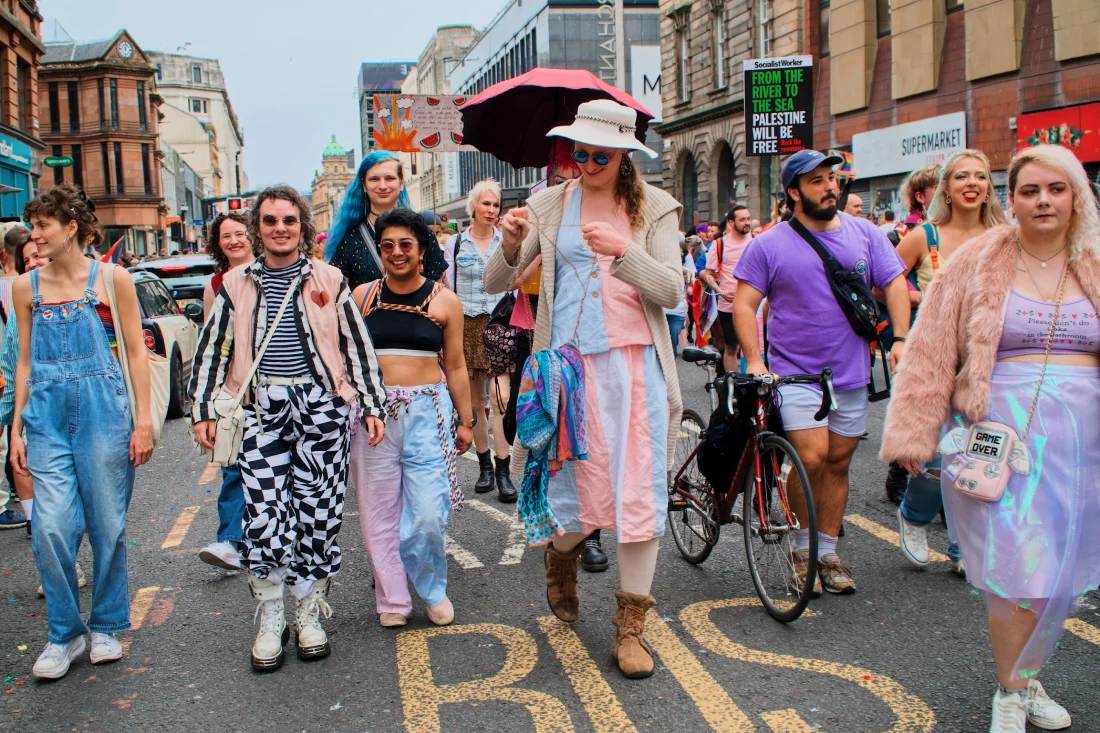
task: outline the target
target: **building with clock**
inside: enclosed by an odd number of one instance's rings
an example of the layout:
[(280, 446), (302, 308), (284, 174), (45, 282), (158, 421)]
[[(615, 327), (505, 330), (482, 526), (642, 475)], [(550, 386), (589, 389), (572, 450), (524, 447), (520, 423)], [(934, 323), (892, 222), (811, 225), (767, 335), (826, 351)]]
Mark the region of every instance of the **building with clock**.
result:
[(64, 164), (45, 169), (43, 186), (68, 182), (82, 188), (93, 202), (104, 234), (104, 250), (122, 238), (126, 249), (139, 256), (157, 252), (164, 238), (167, 210), (161, 188), (161, 168), (163, 156), (158, 135), (161, 100), (156, 87), (155, 70), (142, 50), (125, 29), (110, 38), (96, 41), (48, 41), (37, 81), (38, 108), (41, 120), (41, 136), (50, 157)]

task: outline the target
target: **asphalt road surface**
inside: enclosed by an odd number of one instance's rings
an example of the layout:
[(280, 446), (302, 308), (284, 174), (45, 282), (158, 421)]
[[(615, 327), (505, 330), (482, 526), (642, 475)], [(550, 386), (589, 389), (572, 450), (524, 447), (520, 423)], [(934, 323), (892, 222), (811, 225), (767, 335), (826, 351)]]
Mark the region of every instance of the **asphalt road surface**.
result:
[[(804, 618), (786, 627), (770, 619), (758, 605), (747, 569), (739, 527), (726, 527), (712, 557), (698, 568), (682, 561), (670, 537), (663, 541), (654, 589), (658, 605), (646, 630), (659, 664), (650, 680), (625, 681), (610, 658), (616, 570), (581, 577), (582, 615), (571, 629), (553, 619), (544, 599), (541, 551), (526, 548), (512, 508), (470, 493), (467, 508), (451, 517), (450, 595), (456, 608), (456, 625), (443, 629), (430, 625), (419, 600), (405, 630), (382, 629), (376, 622), (369, 559), (363, 547), (354, 492), (349, 492), (341, 543), (346, 556), (331, 597), (335, 615), (325, 624), (334, 650), (328, 659), (304, 664), (289, 650), (286, 666), (272, 674), (256, 674), (249, 667), (254, 607), (245, 578), (202, 564), (195, 553), (215, 537), (218, 475), (195, 454), (183, 421), (171, 422), (151, 464), (139, 470), (129, 517), (132, 630), (121, 635), (128, 655), (116, 664), (92, 667), (84, 654), (58, 682), (39, 682), (30, 669), (46, 641), (45, 603), (34, 593), (38, 582), (29, 542), (22, 530), (0, 532), (0, 731), (284, 731), (621, 733), (631, 731), (806, 733), (952, 732), (985, 733), (995, 680), (982, 599), (940, 561), (921, 573), (908, 567), (897, 548), (894, 506), (883, 501), (884, 467), (875, 456), (885, 407), (872, 406), (871, 438), (860, 446), (852, 467), (852, 494), (840, 553), (853, 567), (858, 593), (815, 600)], [(1100, 731), (1100, 598), (1089, 595), (1042, 676), (1047, 691), (1071, 710), (1076, 731)], [(680, 364), (687, 404), (708, 413), (700, 370)], [(472, 487), (477, 462), (460, 460), (462, 485)], [(933, 549), (944, 550), (947, 534), (938, 522), (931, 532)], [(91, 579), (91, 557), (85, 544), (79, 561)], [(86, 610), (90, 587), (81, 593)]]

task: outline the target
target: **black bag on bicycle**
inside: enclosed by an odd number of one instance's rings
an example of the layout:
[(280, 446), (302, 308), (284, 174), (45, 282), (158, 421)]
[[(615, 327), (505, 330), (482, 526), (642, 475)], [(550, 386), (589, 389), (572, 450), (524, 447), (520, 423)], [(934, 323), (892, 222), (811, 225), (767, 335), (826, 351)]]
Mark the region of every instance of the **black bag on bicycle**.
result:
[(732, 382), (729, 376), (718, 377), (715, 383), (719, 406), (711, 415), (703, 438), (699, 445), (696, 456), (697, 468), (720, 496), (730, 489), (741, 457), (752, 432), (751, 415), (755, 385), (738, 386), (736, 390), (733, 415), (728, 412), (726, 399)]

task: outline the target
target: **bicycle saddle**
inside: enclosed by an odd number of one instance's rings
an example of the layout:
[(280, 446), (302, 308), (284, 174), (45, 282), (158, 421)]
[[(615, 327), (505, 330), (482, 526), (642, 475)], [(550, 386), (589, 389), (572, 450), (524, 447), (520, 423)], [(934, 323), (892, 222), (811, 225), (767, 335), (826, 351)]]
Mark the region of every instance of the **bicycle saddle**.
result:
[(685, 347), (681, 352), (681, 357), (685, 362), (694, 363), (717, 363), (721, 358), (721, 354), (716, 350), (710, 347), (699, 348), (691, 347)]

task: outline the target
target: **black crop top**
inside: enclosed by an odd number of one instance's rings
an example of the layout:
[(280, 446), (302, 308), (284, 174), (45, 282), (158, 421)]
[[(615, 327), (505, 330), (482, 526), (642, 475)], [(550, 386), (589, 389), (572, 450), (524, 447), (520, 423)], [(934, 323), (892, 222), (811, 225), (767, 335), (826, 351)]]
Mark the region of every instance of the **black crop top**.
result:
[(376, 352), (381, 355), (396, 355), (434, 357), (443, 349), (443, 331), (438, 322), (427, 313), (428, 305), (442, 287), (435, 281), (426, 278), (424, 284), (417, 290), (408, 294), (397, 294), (392, 292), (383, 281), (380, 287), (373, 287), (369, 290), (363, 307), (364, 319), (370, 333)]

